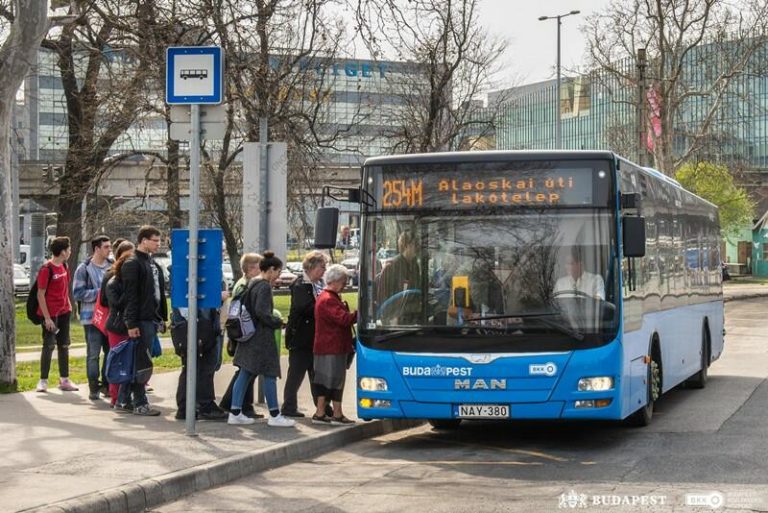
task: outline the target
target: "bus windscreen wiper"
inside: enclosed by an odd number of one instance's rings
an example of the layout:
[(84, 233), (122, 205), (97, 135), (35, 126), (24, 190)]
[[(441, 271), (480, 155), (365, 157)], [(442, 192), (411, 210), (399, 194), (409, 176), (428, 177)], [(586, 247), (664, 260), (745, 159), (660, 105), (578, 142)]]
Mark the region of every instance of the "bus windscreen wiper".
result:
[(410, 329), (405, 329), (389, 332), (372, 338), (372, 343), (379, 343), (406, 335), (415, 333), (423, 330), (423, 328), (414, 328)]
[(479, 321), (517, 318), (524, 319), (534, 319), (549, 327), (554, 329), (565, 335), (570, 336), (580, 341), (584, 341), (584, 334), (581, 332), (564, 324), (554, 321), (548, 318), (554, 316), (562, 318), (562, 314), (551, 311), (546, 311), (542, 312), (532, 312), (498, 315), (491, 315), (479, 317), (473, 317), (465, 322), (472, 323)]

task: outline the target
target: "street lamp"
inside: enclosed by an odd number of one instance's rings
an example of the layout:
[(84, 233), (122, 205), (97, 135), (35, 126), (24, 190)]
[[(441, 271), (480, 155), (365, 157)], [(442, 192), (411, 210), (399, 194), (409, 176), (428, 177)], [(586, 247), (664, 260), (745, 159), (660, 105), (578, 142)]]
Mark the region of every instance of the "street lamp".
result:
[(555, 145), (556, 149), (562, 149), (561, 123), (560, 114), (561, 88), (561, 59), (560, 42), (561, 38), (560, 33), (561, 19), (568, 16), (580, 14), (580, 10), (573, 10), (568, 13), (554, 16), (542, 16), (538, 18), (539, 21), (543, 21), (552, 19), (557, 21), (557, 72), (555, 112)]

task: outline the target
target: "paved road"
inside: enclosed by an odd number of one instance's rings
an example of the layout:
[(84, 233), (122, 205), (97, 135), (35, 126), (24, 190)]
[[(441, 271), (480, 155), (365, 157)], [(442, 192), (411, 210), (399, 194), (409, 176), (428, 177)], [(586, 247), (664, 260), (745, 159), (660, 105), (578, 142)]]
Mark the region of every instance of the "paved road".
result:
[[(675, 390), (660, 401), (653, 425), (636, 430), (611, 424), (473, 424), (451, 433), (436, 432), (424, 427), (356, 444), (321, 457), (271, 471), (158, 508), (157, 512), (174, 513), (199, 511), (298, 512), (519, 512), (532, 513), (570, 510), (618, 512), (768, 511), (768, 326), (765, 322), (768, 299), (733, 302), (726, 306), (726, 354), (710, 368), (710, 382), (705, 390)], [(694, 494), (709, 507), (695, 507), (686, 505), (686, 494)]]

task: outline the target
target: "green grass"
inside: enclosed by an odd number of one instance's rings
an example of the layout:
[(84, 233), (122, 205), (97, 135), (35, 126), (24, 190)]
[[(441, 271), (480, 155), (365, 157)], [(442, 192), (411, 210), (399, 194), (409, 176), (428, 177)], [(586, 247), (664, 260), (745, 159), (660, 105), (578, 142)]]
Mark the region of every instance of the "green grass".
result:
[[(42, 338), (40, 326), (33, 325), (26, 317), (24, 309), (24, 303), (16, 303), (16, 345), (21, 350), (41, 347)], [(40, 373), (40, 360), (29, 362), (17, 362), (18, 392), (35, 390)], [(161, 357), (153, 359), (155, 372), (165, 372), (178, 369), (182, 366), (179, 357), (174, 354), (172, 349), (167, 348)], [(83, 384), (87, 382), (85, 357), (70, 357), (70, 378), (74, 383)], [(73, 318), (71, 326), (70, 335), (72, 346), (85, 344), (83, 330), (78, 321)], [(283, 316), (287, 320), (290, 307), (290, 295), (274, 296), (275, 308), (279, 310)], [(53, 360), (49, 378), (51, 384), (55, 383), (59, 375), (57, 358), (54, 350)], [(355, 310), (357, 306), (357, 292), (349, 292), (342, 295), (343, 299), (347, 301), (351, 310)], [(232, 359), (224, 352), (224, 363), (231, 363)], [(285, 348), (281, 346), (281, 353), (287, 354)]]
[[(32, 361), (30, 362), (18, 362), (16, 367), (19, 392), (34, 390), (40, 377), (40, 361)], [(154, 372), (167, 372), (181, 368), (181, 361), (179, 357), (174, 354), (172, 349), (165, 349), (163, 355), (153, 359)], [(70, 371), (69, 376), (72, 381), (80, 386), (87, 386), (86, 361), (86, 357), (70, 357), (69, 362)], [(56, 351), (54, 351), (53, 360), (49, 377), (49, 383), (52, 388), (57, 385), (59, 374), (57, 356)]]
[[(39, 325), (35, 325), (27, 319), (26, 314), (25, 303), (17, 301), (16, 306), (16, 348), (22, 348), (36, 346), (38, 347), (42, 345), (42, 330)], [(70, 327), (70, 337), (71, 345), (85, 345), (84, 333), (83, 329), (76, 318), (73, 317)]]

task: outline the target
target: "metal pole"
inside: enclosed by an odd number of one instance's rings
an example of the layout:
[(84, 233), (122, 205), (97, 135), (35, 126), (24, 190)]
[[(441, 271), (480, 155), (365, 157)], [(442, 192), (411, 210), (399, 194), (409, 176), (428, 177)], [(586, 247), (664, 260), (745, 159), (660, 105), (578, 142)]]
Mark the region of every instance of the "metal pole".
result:
[(259, 237), (260, 250), (263, 251), (267, 249), (268, 241), (268, 211), (267, 207), (268, 197), (268, 153), (268, 117), (261, 117), (259, 121), (260, 125), (259, 131), (260, 135), (260, 208), (261, 210), (259, 220), (260, 220)]
[(646, 103), (645, 94), (645, 79), (646, 57), (646, 52), (644, 48), (637, 49), (637, 67), (638, 77), (637, 106), (636, 110), (637, 122), (637, 151), (638, 165), (642, 166), (646, 165), (645, 136), (646, 118), (645, 107)]
[(561, 120), (560, 110), (561, 106), (561, 42), (561, 16), (557, 16), (557, 58), (556, 69), (557, 77), (555, 107), (555, 149), (562, 149)]
[[(260, 249), (262, 252), (268, 249), (269, 240), (268, 233), (268, 164), (268, 118), (264, 116), (259, 119), (260, 151), (260, 172), (259, 176), (260, 180), (260, 208), (261, 210), (259, 218), (260, 222), (259, 237)], [(264, 377), (260, 375), (257, 380), (256, 399), (256, 403), (264, 403)]]
[(186, 435), (195, 437), (197, 364), (197, 345), (198, 291), (198, 208), (200, 200), (200, 106), (196, 104), (191, 104), (191, 134), (189, 147), (190, 155), (190, 171), (189, 238), (188, 311), (188, 324), (186, 375)]

